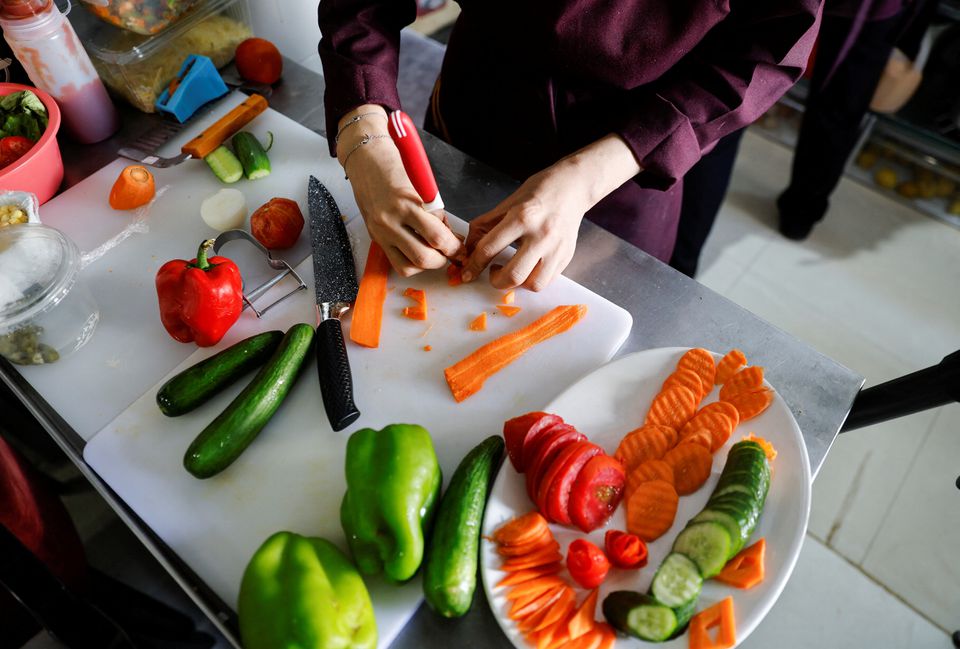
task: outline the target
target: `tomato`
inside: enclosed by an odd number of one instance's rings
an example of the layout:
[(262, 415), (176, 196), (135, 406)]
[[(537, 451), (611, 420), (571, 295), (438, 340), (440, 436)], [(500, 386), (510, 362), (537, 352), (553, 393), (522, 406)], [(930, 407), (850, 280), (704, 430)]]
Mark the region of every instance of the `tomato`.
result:
[(624, 569), (639, 569), (647, 564), (648, 550), (643, 540), (633, 534), (611, 529), (606, 532), (604, 539), (606, 556), (614, 566)]
[(295, 201), (284, 198), (273, 198), (255, 211), (251, 217), (251, 231), (254, 237), (268, 249), (281, 249), (288, 248), (294, 245), (299, 237), (304, 224), (304, 220), (299, 206)]
[(4, 167), (16, 161), (30, 150), (35, 143), (27, 137), (19, 136), (8, 136), (0, 139), (0, 167)]
[(585, 532), (589, 532), (600, 527), (610, 517), (622, 498), (626, 479), (625, 471), (621, 463), (613, 457), (602, 454), (592, 458), (583, 467), (573, 484), (569, 499), (569, 514), (572, 522)]
[(580, 441), (566, 448), (553, 462), (538, 490), (538, 504), (541, 512), (548, 520), (562, 524), (567, 524), (571, 522), (567, 507), (569, 499), (570, 490), (575, 479), (583, 465), (593, 456), (603, 452), (599, 446), (587, 441)]
[(554, 457), (561, 452), (563, 448), (573, 443), (587, 439), (584, 435), (578, 432), (574, 427), (564, 423), (553, 427), (539, 439), (533, 460), (526, 466), (526, 486), (531, 499), (535, 501), (537, 489), (544, 472), (548, 469)]
[(237, 70), (243, 78), (257, 83), (272, 84), (279, 80), (282, 74), (282, 57), (276, 46), (269, 41), (261, 38), (249, 38), (239, 44), (235, 53), (235, 62)]
[(597, 587), (605, 580), (611, 564), (602, 550), (592, 543), (584, 539), (577, 539), (570, 543), (567, 551), (566, 564), (571, 577), (582, 587), (586, 589), (592, 589)]
[(562, 422), (561, 417), (542, 412), (531, 412), (511, 419), (505, 422), (503, 431), (507, 452), (512, 464), (518, 472), (523, 473), (526, 467), (523, 461), (523, 450), (529, 442), (547, 428)]

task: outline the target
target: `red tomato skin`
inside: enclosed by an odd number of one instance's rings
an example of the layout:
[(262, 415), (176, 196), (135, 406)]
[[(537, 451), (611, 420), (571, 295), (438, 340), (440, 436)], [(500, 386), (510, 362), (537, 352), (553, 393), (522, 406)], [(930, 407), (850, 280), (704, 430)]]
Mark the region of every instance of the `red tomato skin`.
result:
[(592, 458), (583, 467), (573, 484), (569, 498), (569, 512), (572, 522), (584, 532), (589, 532), (602, 526), (610, 517), (622, 498), (626, 479), (625, 470), (617, 459), (603, 454)]
[[(577, 476), (584, 465), (594, 456), (603, 452), (599, 446), (589, 442), (578, 442), (576, 452), (572, 451), (554, 474), (548, 485), (542, 513), (549, 520), (565, 525), (570, 524), (571, 520), (568, 507), (570, 491)], [(560, 457), (553, 462), (558, 465)]]
[(294, 201), (284, 198), (273, 198), (255, 211), (251, 217), (251, 231), (255, 238), (268, 249), (283, 249), (292, 247), (298, 239), (304, 224), (304, 220), (298, 204)]
[(571, 577), (582, 587), (586, 589), (592, 589), (598, 587), (605, 579), (609, 571), (610, 563), (603, 551), (592, 543), (584, 539), (576, 539), (568, 545), (566, 564)]
[(551, 426), (562, 422), (561, 418), (555, 415), (537, 411), (515, 417), (505, 422), (503, 432), (508, 456), (517, 472), (523, 473), (527, 467), (523, 462), (524, 448), (537, 436)]
[(543, 442), (539, 445), (535, 456), (526, 469), (526, 484), (528, 493), (533, 501), (536, 501), (537, 489), (544, 474), (548, 469), (553, 459), (565, 448), (573, 443), (586, 440), (585, 436), (577, 431), (574, 427), (567, 424), (561, 424), (550, 429), (543, 437)]
[(249, 38), (239, 44), (235, 53), (235, 62), (238, 72), (243, 78), (257, 83), (270, 84), (276, 83), (282, 75), (282, 57), (276, 46), (269, 41), (261, 38)]

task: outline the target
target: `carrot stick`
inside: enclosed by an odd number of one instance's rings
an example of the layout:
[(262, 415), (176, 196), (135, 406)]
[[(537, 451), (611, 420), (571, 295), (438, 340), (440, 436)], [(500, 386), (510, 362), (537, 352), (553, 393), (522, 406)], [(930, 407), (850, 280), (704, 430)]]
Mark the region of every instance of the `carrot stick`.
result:
[(679, 499), (677, 493), (672, 484), (659, 480), (652, 480), (639, 485), (627, 502), (627, 530), (631, 533), (635, 534), (645, 541), (651, 542), (658, 538), (670, 529), (676, 515)]
[(499, 309), (502, 313), (508, 317), (512, 317), (521, 311), (521, 307), (512, 306), (506, 305), (497, 305), (497, 309)]
[(696, 373), (701, 380), (704, 396), (712, 391), (715, 382), (716, 366), (713, 356), (708, 350), (700, 348), (694, 348), (684, 353), (677, 365), (677, 369), (688, 369)]
[(551, 604), (547, 613), (529, 625), (530, 631), (539, 631), (559, 622), (566, 620), (575, 607), (575, 591), (568, 585), (566, 585), (558, 599)]
[(391, 267), (389, 260), (377, 242), (371, 241), (352, 316), (350, 328), (350, 339), (358, 345), (370, 348), (378, 348), (382, 322), (383, 305), (386, 298), (388, 277)]
[(595, 616), (596, 606), (599, 592), (596, 588), (590, 591), (590, 592), (577, 610), (570, 618), (568, 622), (568, 634), (571, 640), (578, 638), (593, 629), (595, 625)]
[(716, 383), (722, 385), (739, 370), (742, 366), (746, 365), (747, 360), (742, 351), (735, 349), (726, 354), (717, 365), (716, 378)]
[(469, 330), (474, 331), (486, 331), (487, 327), (487, 313), (484, 311), (473, 320), (472, 320), (468, 326)]
[(699, 444), (689, 444), (685, 443), (677, 446), (664, 456), (664, 461), (672, 466), (674, 474), (674, 483), (676, 491), (679, 495), (686, 495), (694, 492), (705, 483), (711, 473), (713, 458), (710, 450)]
[(132, 209), (149, 203), (155, 195), (155, 184), (153, 175), (144, 167), (140, 165), (132, 165), (123, 169), (114, 184), (109, 195), (109, 204), (113, 209), (122, 210)]
[(508, 613), (509, 617), (514, 620), (519, 620), (551, 603), (561, 595), (563, 589), (569, 587), (561, 583), (537, 594), (538, 596), (528, 601), (518, 601), (514, 603)]
[(750, 366), (742, 369), (733, 375), (723, 386), (720, 391), (719, 398), (726, 401), (737, 394), (756, 391), (762, 388), (764, 375), (763, 368), (759, 366)]
[(495, 340), (481, 347), (459, 362), (445, 369), (444, 374), (453, 396), (457, 402), (461, 402), (481, 389), (486, 379), (514, 361), (533, 346), (569, 329), (586, 315), (587, 305), (568, 305), (557, 307), (529, 325)]

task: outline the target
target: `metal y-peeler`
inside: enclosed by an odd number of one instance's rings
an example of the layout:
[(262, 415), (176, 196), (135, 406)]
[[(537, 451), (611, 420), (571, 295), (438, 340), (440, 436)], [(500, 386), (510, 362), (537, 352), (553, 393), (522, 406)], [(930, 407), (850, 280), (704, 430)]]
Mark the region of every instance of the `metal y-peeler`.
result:
[[(226, 230), (218, 235), (214, 241), (213, 250), (216, 254), (227, 243), (238, 240), (245, 241), (253, 246), (266, 257), (267, 263), (272, 269), (282, 271), (262, 284), (248, 291), (244, 288), (243, 294), (244, 308), (250, 307), (259, 319), (269, 310), (298, 291), (308, 288), (297, 272), (285, 260), (273, 258), (271, 252), (252, 236), (249, 232), (240, 229)], [(252, 303), (289, 275), (293, 276), (298, 285), (287, 293), (260, 310)]]

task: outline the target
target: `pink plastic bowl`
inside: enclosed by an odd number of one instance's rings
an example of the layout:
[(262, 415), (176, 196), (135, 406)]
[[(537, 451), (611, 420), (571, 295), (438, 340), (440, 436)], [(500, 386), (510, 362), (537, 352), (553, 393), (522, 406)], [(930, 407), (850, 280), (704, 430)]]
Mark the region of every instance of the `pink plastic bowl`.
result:
[(0, 190), (28, 191), (34, 193), (42, 205), (54, 195), (61, 184), (64, 174), (62, 159), (56, 137), (61, 123), (60, 111), (54, 99), (46, 93), (33, 87), (11, 83), (0, 83), (0, 96), (23, 90), (30, 90), (35, 93), (47, 109), (49, 118), (48, 125), (38, 142), (23, 156), (0, 171)]

